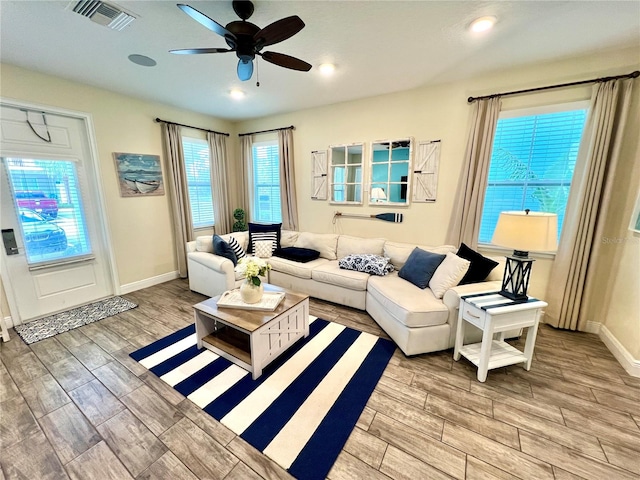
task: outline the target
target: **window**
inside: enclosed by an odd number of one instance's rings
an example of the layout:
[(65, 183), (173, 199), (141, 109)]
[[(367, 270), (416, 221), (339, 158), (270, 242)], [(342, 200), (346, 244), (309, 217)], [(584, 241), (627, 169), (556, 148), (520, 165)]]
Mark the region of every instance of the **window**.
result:
[(189, 196), (192, 220), (194, 228), (201, 228), (212, 227), (214, 224), (214, 219), (209, 156), (209, 148), (206, 141), (194, 138), (186, 137), (182, 137), (183, 145), (183, 149)]
[(479, 243), (490, 243), (501, 211), (526, 210), (549, 212), (558, 214), (558, 236), (560, 236), (567, 201), (587, 112), (587, 106), (584, 102), (556, 107), (552, 112), (548, 107), (544, 112), (521, 111), (502, 112), (498, 121), (493, 146), (479, 237)]
[(254, 181), (252, 219), (257, 222), (270, 223), (278, 223), (282, 222), (280, 191), (279, 147), (276, 141), (268, 141), (266, 142), (255, 142), (253, 145), (253, 177)]
[(22, 232), (28, 265), (41, 264), (88, 256), (92, 253), (83, 207), (82, 197), (79, 186), (76, 162), (68, 160), (6, 158), (5, 163), (14, 198)]

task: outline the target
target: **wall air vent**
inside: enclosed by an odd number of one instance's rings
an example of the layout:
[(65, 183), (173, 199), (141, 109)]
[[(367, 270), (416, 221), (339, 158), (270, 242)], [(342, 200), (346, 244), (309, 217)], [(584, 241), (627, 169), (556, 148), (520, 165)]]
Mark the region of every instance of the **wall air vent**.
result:
[(126, 12), (120, 7), (114, 4), (105, 2), (98, 0), (81, 0), (71, 2), (70, 7), (73, 11), (88, 18), (94, 22), (114, 30), (121, 30), (131, 23), (136, 17), (131, 14)]

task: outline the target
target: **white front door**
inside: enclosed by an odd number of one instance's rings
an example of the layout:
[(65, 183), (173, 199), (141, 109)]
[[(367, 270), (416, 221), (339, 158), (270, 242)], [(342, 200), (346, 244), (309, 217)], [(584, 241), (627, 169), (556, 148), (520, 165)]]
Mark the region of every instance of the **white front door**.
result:
[[(114, 291), (107, 240), (100, 210), (99, 182), (90, 144), (86, 118), (69, 114), (37, 111), (30, 107), (28, 112), (3, 103), (0, 107), (0, 222), (3, 236), (2, 255), (2, 279), (11, 308), (12, 320), (17, 324), (111, 296)], [(17, 248), (11, 248), (12, 236)]]

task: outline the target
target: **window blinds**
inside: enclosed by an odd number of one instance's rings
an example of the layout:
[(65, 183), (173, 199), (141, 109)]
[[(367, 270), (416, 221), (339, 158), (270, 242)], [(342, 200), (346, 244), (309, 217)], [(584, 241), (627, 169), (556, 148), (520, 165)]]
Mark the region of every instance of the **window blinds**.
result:
[(183, 137), (183, 149), (191, 210), (192, 220), (194, 228), (202, 228), (214, 226), (214, 219), (212, 195), (210, 170), (209, 149), (207, 142), (198, 139)]
[(494, 139), (481, 225), (479, 242), (490, 244), (500, 211), (528, 209), (558, 214), (558, 235), (560, 235), (567, 201), (586, 117), (587, 109), (575, 110), (507, 118), (501, 118), (498, 122)]

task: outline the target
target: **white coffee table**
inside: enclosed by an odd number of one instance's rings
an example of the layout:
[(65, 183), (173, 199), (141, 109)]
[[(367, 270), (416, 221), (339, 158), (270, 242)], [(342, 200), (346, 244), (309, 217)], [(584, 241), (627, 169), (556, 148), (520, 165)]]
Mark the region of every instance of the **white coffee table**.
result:
[(288, 291), (265, 283), (265, 291), (285, 291), (285, 298), (274, 311), (264, 311), (217, 307), (219, 296), (209, 299), (194, 306), (195, 323), (198, 348), (206, 348), (251, 372), (254, 380), (262, 374), (263, 369), (298, 340), (309, 335), (309, 296)]
[[(548, 303), (531, 297), (525, 302), (516, 302), (502, 296), (497, 292), (465, 295), (461, 297), (453, 359), (458, 361), (462, 355), (478, 367), (477, 378), (480, 382), (485, 382), (488, 370), (514, 364), (523, 363), (523, 367), (528, 371), (531, 365), (540, 315)], [(527, 328), (524, 353), (504, 341), (504, 332), (521, 328)], [(483, 331), (482, 341), (478, 343), (463, 345), (465, 326), (468, 322)], [(494, 334), (499, 334), (498, 339), (494, 339)]]

